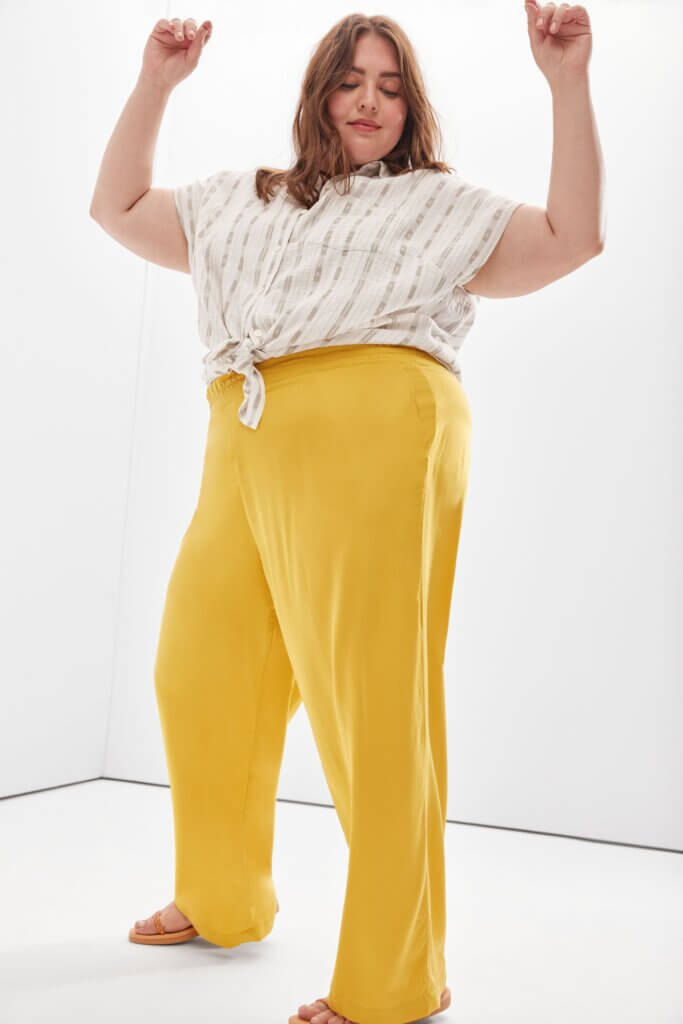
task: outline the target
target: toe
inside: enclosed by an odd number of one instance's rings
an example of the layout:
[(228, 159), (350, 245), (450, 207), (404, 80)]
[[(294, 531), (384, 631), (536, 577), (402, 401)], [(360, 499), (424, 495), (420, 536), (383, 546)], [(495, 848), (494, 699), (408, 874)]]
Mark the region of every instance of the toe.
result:
[(318, 999), (311, 1004), (302, 1004), (298, 1010), (298, 1014), (304, 1019), (310, 1021), (314, 1016), (322, 1011), (327, 1009), (327, 1004), (322, 999)]
[[(310, 1004), (309, 1008), (314, 1011), (313, 1016), (305, 1018), (309, 1020), (311, 1024), (354, 1024), (356, 1023), (335, 1012), (324, 999), (318, 999), (314, 1004)], [(300, 1008), (305, 1009), (306, 1007)]]
[(330, 1018), (334, 1016), (333, 1011), (328, 1008), (320, 1012), (315, 1014), (311, 1019), (311, 1024), (328, 1024)]

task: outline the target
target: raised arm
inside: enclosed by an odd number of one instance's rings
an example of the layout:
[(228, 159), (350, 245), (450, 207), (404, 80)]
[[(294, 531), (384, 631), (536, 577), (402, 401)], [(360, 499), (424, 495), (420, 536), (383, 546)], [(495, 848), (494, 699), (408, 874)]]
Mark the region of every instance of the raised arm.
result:
[(198, 30), (194, 19), (161, 19), (156, 24), (147, 41), (137, 82), (120, 116), (104, 153), (90, 207), (90, 214), (110, 236), (143, 258), (165, 267), (189, 273), (187, 239), (179, 220), (171, 189), (151, 187), (156, 144), (163, 115), (172, 89), (196, 68), (203, 46), (211, 31), (211, 22), (203, 22)]
[(535, 62), (546, 78), (551, 89), (553, 118), (553, 145), (551, 174), (546, 209), (525, 204), (515, 211), (492, 255), (467, 286), (468, 292), (489, 297), (506, 297), (522, 295), (538, 290), (573, 271), (603, 251), (606, 233), (604, 164), (590, 93), (588, 67), (591, 50), (591, 28), (588, 13), (583, 6), (551, 3), (541, 5), (535, 0), (527, 0), (525, 6), (530, 43)]

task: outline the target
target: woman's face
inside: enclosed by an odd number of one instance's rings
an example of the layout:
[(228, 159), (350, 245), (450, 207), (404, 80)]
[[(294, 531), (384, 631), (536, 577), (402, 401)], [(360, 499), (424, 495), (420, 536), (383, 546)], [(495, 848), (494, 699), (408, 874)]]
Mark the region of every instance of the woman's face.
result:
[[(380, 35), (366, 31), (357, 41), (353, 61), (353, 70), (349, 70), (342, 84), (327, 99), (328, 112), (338, 131), (349, 160), (355, 167), (382, 158), (392, 151), (402, 134), (408, 109), (402, 84), (396, 52), (392, 43)], [(365, 133), (350, 123), (358, 119), (370, 119), (380, 126)]]

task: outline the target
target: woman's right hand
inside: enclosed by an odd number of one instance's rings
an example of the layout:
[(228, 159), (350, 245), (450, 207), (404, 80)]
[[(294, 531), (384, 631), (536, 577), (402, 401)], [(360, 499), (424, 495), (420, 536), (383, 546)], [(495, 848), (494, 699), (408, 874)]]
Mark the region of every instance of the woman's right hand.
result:
[(195, 20), (190, 18), (183, 20), (175, 18), (169, 20), (160, 18), (146, 42), (140, 76), (170, 90), (193, 72), (197, 65), (204, 45), (211, 33), (212, 27), (210, 20), (203, 22), (198, 30)]

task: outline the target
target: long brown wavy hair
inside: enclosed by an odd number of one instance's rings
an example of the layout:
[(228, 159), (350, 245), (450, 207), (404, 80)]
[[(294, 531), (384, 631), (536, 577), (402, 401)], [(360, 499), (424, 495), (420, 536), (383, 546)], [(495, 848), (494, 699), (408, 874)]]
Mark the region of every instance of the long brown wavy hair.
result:
[(365, 32), (375, 32), (393, 43), (396, 50), (408, 108), (403, 132), (395, 147), (382, 158), (392, 176), (427, 167), (447, 174), (455, 169), (433, 156), (441, 147), (441, 133), (436, 115), (427, 97), (423, 79), (412, 44), (400, 26), (392, 19), (379, 15), (369, 16), (353, 12), (336, 23), (319, 42), (306, 68), (292, 130), (293, 146), (297, 159), (287, 171), (261, 166), (255, 172), (255, 186), (258, 196), (267, 204), (278, 188), (284, 186), (295, 201), (309, 209), (318, 201), (321, 186), (329, 179), (341, 180), (344, 186), (343, 195), (348, 193), (353, 168), (327, 110), (327, 100), (330, 94), (342, 84), (352, 64), (357, 38)]

